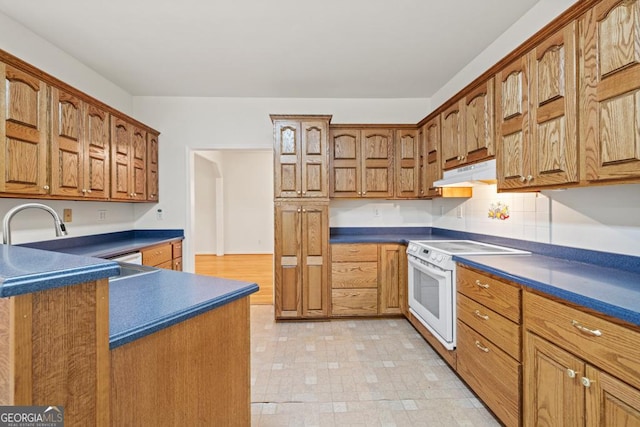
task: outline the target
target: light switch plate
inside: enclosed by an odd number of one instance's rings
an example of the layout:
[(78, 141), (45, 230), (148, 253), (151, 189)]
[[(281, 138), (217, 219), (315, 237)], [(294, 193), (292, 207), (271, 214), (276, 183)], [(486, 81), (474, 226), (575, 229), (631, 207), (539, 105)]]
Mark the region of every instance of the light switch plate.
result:
[(65, 223), (70, 222), (72, 222), (72, 209), (68, 208), (65, 208), (63, 211), (63, 220)]

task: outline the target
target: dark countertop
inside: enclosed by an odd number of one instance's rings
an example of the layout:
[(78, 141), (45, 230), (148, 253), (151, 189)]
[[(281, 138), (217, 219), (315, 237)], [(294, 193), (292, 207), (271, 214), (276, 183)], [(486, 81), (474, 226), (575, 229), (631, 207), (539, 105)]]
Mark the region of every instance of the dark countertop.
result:
[[(251, 294), (258, 290), (257, 284), (161, 269), (109, 281), (110, 348), (115, 348)], [(0, 297), (18, 295), (110, 277), (117, 276), (120, 270), (119, 263), (97, 257), (110, 257), (136, 251), (141, 248), (183, 238), (183, 230), (136, 230), (31, 243), (17, 246), (0, 245)]]
[(180, 229), (171, 229), (167, 230), (134, 230), (71, 238), (57, 239), (39, 242), (28, 243), (19, 246), (35, 248), (58, 252), (102, 258), (110, 258), (138, 251), (143, 248), (172, 241), (179, 239), (184, 239), (184, 232)]
[(251, 294), (258, 290), (257, 284), (161, 269), (156, 271), (138, 276), (132, 276), (110, 282), (110, 348), (112, 349), (193, 317)]
[(387, 228), (367, 227), (331, 228), (330, 243), (406, 243), (410, 240), (439, 240), (451, 239), (472, 240), (530, 251), (532, 255), (496, 255), (454, 256), (456, 261), (545, 293), (585, 307), (615, 318), (640, 326), (640, 257), (600, 252), (520, 240), (433, 228), (405, 227)]
[(24, 294), (106, 278), (118, 274), (119, 270), (118, 264), (113, 261), (41, 250), (8, 245), (0, 245), (0, 297), (6, 297)]

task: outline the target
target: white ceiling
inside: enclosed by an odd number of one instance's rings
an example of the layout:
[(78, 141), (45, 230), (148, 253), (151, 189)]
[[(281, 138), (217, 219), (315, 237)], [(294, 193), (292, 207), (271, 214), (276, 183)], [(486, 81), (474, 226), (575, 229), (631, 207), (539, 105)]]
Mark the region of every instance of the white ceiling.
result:
[(181, 0), (0, 0), (0, 11), (57, 46), (133, 95), (144, 96), (279, 97), (328, 98), (428, 98), (533, 6), (537, 0)]

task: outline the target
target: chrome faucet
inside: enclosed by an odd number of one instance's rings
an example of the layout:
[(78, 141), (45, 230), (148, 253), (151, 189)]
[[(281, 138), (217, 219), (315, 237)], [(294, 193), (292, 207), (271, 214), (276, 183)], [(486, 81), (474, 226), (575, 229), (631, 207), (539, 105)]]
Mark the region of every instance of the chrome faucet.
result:
[(3, 244), (11, 244), (11, 235), (10, 224), (14, 215), (23, 210), (31, 208), (36, 208), (44, 210), (50, 213), (54, 220), (54, 225), (57, 238), (58, 237), (67, 235), (66, 227), (56, 212), (51, 207), (38, 203), (27, 203), (15, 207), (6, 213), (3, 220)]

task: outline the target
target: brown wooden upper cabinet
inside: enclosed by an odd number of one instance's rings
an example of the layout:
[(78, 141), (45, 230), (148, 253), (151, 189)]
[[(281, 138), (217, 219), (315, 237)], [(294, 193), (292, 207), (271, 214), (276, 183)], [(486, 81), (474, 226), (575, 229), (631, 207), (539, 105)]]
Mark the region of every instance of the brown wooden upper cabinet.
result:
[(530, 52), (508, 65), (496, 75), (497, 156), (497, 168), (498, 188), (502, 190), (523, 189), (565, 185), (579, 182), (577, 130), (576, 56), (576, 23), (572, 22), (548, 38)]
[(441, 134), (440, 115), (436, 115), (421, 128), (422, 132), (422, 146), (421, 153), (423, 157), (421, 168), (422, 173), (420, 193), (421, 197), (437, 197), (441, 195), (441, 188), (433, 186), (434, 182), (442, 178), (441, 147)]
[(441, 113), (441, 119), (442, 169), (448, 169), (455, 168), (468, 163), (472, 163), (492, 157), (494, 153), (494, 80), (490, 79), (471, 90), (468, 94), (449, 107)]
[(275, 198), (328, 198), (329, 194), (328, 162), (328, 135), (331, 116), (288, 116), (270, 115), (274, 124), (275, 162)]
[(395, 198), (409, 198), (414, 199), (420, 197), (420, 162), (422, 157), (420, 154), (421, 145), (417, 129), (399, 129), (395, 131), (395, 181)]
[(580, 61), (581, 80), (580, 91), (583, 110), (581, 119), (580, 140), (585, 144), (586, 176), (587, 181), (598, 181), (639, 179), (640, 173), (640, 0), (606, 0), (600, 2), (586, 13), (581, 20), (581, 41), (583, 52)]
[(147, 201), (159, 201), (159, 177), (158, 173), (159, 157), (158, 152), (159, 150), (158, 133), (147, 132), (148, 143), (147, 141), (147, 151), (148, 158), (147, 165)]
[(111, 169), (112, 177), (111, 198), (115, 199), (132, 201), (141, 200), (146, 200), (146, 183), (147, 133), (126, 120), (111, 116)]
[(377, 128), (373, 127), (361, 128), (332, 127), (330, 135), (330, 155), (331, 159), (330, 194), (331, 198), (357, 198), (361, 197), (374, 198), (392, 198), (394, 190), (393, 183), (393, 159), (394, 153), (393, 130), (388, 128)]
[(51, 195), (64, 196), (74, 198), (109, 199), (110, 169), (109, 114), (101, 109), (86, 103), (76, 96), (52, 86), (51, 91)]
[(0, 72), (4, 78), (0, 88), (0, 116), (5, 119), (0, 129), (0, 192), (30, 195), (49, 195), (48, 156), (47, 139), (48, 135), (47, 122), (47, 85), (42, 81), (9, 65), (0, 62)]

